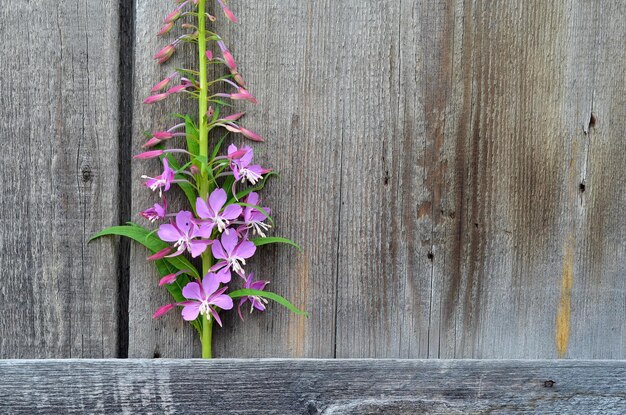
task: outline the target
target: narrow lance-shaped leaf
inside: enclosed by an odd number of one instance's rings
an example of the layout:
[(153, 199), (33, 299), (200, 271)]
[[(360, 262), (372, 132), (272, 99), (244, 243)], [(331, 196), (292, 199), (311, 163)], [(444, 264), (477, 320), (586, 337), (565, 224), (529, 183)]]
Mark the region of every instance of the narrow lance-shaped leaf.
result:
[[(125, 226), (115, 226), (107, 228), (91, 236), (90, 241), (103, 236), (112, 235), (124, 236), (132, 239), (143, 245), (153, 253), (155, 253), (170, 246), (151, 232), (144, 228), (131, 222)], [(189, 270), (193, 277), (199, 278), (199, 274), (195, 267), (183, 256), (178, 256), (165, 259), (179, 271), (185, 270)]]
[(288, 309), (292, 312), (299, 315), (309, 316), (309, 313), (298, 309), (287, 300), (283, 297), (277, 294), (270, 292), (257, 290), (247, 289), (241, 289), (232, 292), (228, 294), (233, 299), (250, 296), (255, 296), (264, 298), (272, 300), (278, 303)]
[(259, 238), (249, 239), (257, 246), (261, 246), (274, 243), (281, 243), (290, 245), (296, 248), (301, 251), (304, 251), (298, 244), (287, 238), (279, 237), (263, 237)]

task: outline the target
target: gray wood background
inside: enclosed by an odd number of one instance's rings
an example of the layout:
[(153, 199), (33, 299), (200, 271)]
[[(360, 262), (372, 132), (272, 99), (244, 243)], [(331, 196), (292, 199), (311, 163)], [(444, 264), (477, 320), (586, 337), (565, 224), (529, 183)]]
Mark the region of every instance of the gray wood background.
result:
[[(263, 193), (277, 220), (276, 233), (302, 243), (302, 255), (285, 247), (265, 248), (252, 267), (278, 292), (312, 313), (307, 321), (274, 305), (266, 314), (249, 317), (242, 324), (233, 314), (215, 334), (215, 354), (220, 357), (534, 358), (626, 359), (626, 222), (623, 217), (626, 194), (626, 3), (619, 1), (461, 1), (357, 0), (341, 1), (233, 0), (229, 4), (242, 23), (228, 26), (221, 17), (216, 28), (228, 42), (260, 106), (247, 106), (246, 125), (268, 139), (256, 148), (259, 159), (282, 173)], [(165, 43), (154, 36), (172, 1), (49, 0), (34, 2), (0, 0), (0, 31), (4, 52), (0, 65), (0, 265), (0, 358), (74, 357), (191, 357), (199, 355), (199, 342), (175, 313), (155, 322), (150, 317), (156, 307), (169, 300), (142, 248), (111, 238), (86, 245), (88, 234), (131, 219), (154, 200), (139, 184), (140, 174), (158, 171), (157, 163), (128, 162), (142, 141), (142, 132), (168, 126), (168, 113), (189, 108), (187, 100), (148, 107), (140, 104), (151, 86), (178, 66), (194, 63), (189, 51), (180, 52), (167, 67), (158, 67), (150, 57)]]
[[(624, 414), (626, 410), (626, 361), (584, 361), (398, 360), (243, 359), (193, 360), (84, 360), (0, 361), (0, 410), (4, 414), (28, 415), (58, 413), (71, 414), (237, 414), (311, 415), (440, 414)], [(201, 385), (202, 390), (190, 390), (189, 385)]]

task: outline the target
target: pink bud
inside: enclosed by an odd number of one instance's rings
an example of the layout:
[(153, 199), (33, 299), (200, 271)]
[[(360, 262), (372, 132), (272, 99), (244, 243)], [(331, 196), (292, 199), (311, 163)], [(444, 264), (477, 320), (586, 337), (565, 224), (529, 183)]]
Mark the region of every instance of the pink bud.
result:
[(149, 97), (144, 100), (145, 105), (146, 104), (150, 104), (158, 102), (163, 100), (167, 98), (170, 95), (167, 93), (160, 93), (162, 94), (157, 94)]
[(228, 159), (232, 160), (241, 158), (242, 157), (248, 153), (249, 149), (250, 148), (242, 148), (244, 149), (239, 149), (239, 150), (232, 153), (228, 154)]
[(221, 41), (221, 40), (217, 42), (222, 52), (223, 57), (226, 64), (231, 71), (235, 72), (237, 71), (237, 67), (234, 59), (232, 55), (228, 49), (226, 47), (223, 41)]
[(177, 274), (175, 273), (171, 273), (173, 274), (166, 275), (165, 277), (161, 278), (158, 285), (160, 287), (167, 284), (171, 284), (175, 282), (177, 277)]
[(153, 133), (153, 137), (158, 139), (160, 140), (164, 140), (169, 139), (173, 137), (173, 134), (167, 131), (161, 131)]
[(167, 77), (155, 85), (151, 90), (152, 93), (157, 92), (163, 89), (168, 85), (171, 80), (169, 77)]
[(176, 47), (172, 44), (168, 44), (158, 52), (155, 54), (154, 59), (158, 61), (159, 63), (163, 63), (167, 61), (172, 56), (176, 49)]
[(207, 50), (205, 55), (208, 60), (212, 60), (213, 58), (213, 53), (209, 50)]
[(164, 249), (148, 257), (147, 260), (151, 261), (153, 260), (157, 260), (165, 258), (171, 251), (172, 250), (168, 247), (169, 248), (164, 248)]
[(215, 112), (214, 108), (213, 106), (209, 106), (209, 107), (206, 114), (207, 118), (212, 118)]
[(165, 152), (162, 150), (154, 150), (146, 152), (133, 156), (133, 158), (138, 159), (149, 159), (157, 157), (163, 154)]
[(210, 22), (214, 22), (218, 19), (216, 17), (207, 13), (206, 15), (208, 18)]
[(178, 93), (185, 90), (189, 87), (189, 85), (183, 84), (172, 87), (167, 92), (167, 93), (172, 94)]
[(165, 17), (164, 23), (171, 23), (178, 19), (181, 15), (181, 11), (180, 7), (177, 7), (177, 8)]
[(200, 174), (200, 170), (196, 165), (192, 165), (190, 168), (190, 173), (191, 171), (192, 175), (198, 175)]
[(145, 143), (142, 147), (145, 148), (151, 147), (160, 143), (162, 141), (154, 137), (153, 137)]
[(242, 112), (234, 114), (224, 117), (223, 120), (230, 121), (236, 121), (245, 115), (245, 112)]
[(231, 94), (230, 98), (237, 100), (237, 99), (246, 100), (255, 104), (258, 103), (258, 102), (254, 96), (248, 91), (245, 88), (239, 87), (237, 93)]
[(172, 30), (174, 26), (174, 22), (171, 22), (167, 23), (161, 28), (157, 34), (157, 36), (162, 36), (168, 33)]
[(234, 73), (234, 79), (240, 86), (245, 87), (245, 82), (242, 76), (238, 73)]
[(152, 317), (155, 319), (160, 317), (164, 315), (172, 309), (174, 308), (175, 304), (166, 304), (158, 309), (153, 315)]
[(232, 21), (233, 23), (237, 23), (238, 21), (236, 17), (234, 15), (226, 6), (223, 2), (222, 0), (218, 0), (218, 4), (219, 3), (228, 19)]
[(184, 29), (193, 29), (197, 27), (193, 25), (188, 23), (185, 23), (180, 26)]
[(243, 127), (240, 127), (240, 132), (245, 136), (251, 140), (255, 141), (262, 142), (265, 140), (257, 134)]

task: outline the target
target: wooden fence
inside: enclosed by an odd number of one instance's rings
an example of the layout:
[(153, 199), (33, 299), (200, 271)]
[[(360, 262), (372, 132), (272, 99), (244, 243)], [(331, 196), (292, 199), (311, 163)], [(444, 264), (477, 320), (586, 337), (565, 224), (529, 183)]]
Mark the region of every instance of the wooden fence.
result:
[[(626, 222), (623, 218), (626, 199), (626, 3), (619, 1), (510, 1), (308, 0), (231, 1), (241, 25), (217, 23), (261, 105), (248, 109), (247, 125), (267, 138), (267, 143), (256, 147), (260, 159), (283, 174), (264, 193), (277, 221), (276, 233), (297, 240), (305, 250), (301, 255), (283, 247), (267, 248), (252, 267), (273, 289), (312, 313), (307, 321), (276, 306), (241, 323), (233, 316), (215, 333), (217, 357), (420, 358), (525, 358), (626, 359)], [(0, 61), (0, 178), (0, 358), (194, 357), (200, 352), (192, 330), (173, 314), (155, 322), (150, 317), (155, 308), (169, 300), (142, 248), (114, 238), (87, 244), (88, 235), (107, 226), (138, 219), (135, 212), (154, 202), (138, 181), (141, 174), (158, 170), (156, 163), (128, 161), (139, 149), (143, 131), (168, 126), (168, 113), (188, 107), (187, 101), (147, 107), (141, 104), (150, 86), (174, 68), (157, 66), (150, 57), (164, 41), (153, 36), (172, 5), (171, 1), (42, 0), (10, 2), (0, 8), (3, 57)], [(185, 51), (173, 59), (178, 65), (194, 63)]]

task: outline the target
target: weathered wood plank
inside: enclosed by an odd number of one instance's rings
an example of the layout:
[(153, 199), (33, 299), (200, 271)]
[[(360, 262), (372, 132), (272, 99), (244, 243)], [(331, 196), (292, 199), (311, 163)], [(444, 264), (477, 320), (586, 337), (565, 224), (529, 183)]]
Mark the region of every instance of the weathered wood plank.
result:
[[(242, 323), (234, 313), (224, 319), (224, 330), (216, 327), (214, 353), (218, 356), (247, 357), (283, 356), (308, 357), (333, 357), (334, 339), (337, 215), (339, 208), (339, 162), (342, 130), (334, 127), (341, 122), (341, 101), (336, 98), (342, 80), (334, 74), (344, 63), (336, 55), (349, 32), (341, 28), (347, 12), (334, 2), (289, 2), (276, 0), (260, 2), (233, 2), (229, 5), (240, 19), (239, 26), (225, 22), (219, 10), (216, 29), (229, 45), (252, 92), (260, 102), (258, 106), (247, 104), (235, 106), (249, 114), (244, 120), (245, 125), (265, 137), (266, 143), (254, 146), (259, 161), (277, 170), (282, 178), (270, 182), (262, 194), (276, 222), (274, 233), (302, 243), (305, 253), (300, 254), (288, 247), (263, 247), (249, 267), (259, 278), (271, 280), (271, 289), (288, 298), (300, 307), (313, 311), (309, 320), (291, 314), (277, 305), (271, 305), (267, 313), (248, 316)], [(158, 321), (152, 321), (150, 307), (168, 301), (168, 294), (156, 285), (158, 280), (151, 264), (144, 264), (145, 249), (134, 246), (131, 264), (130, 299), (130, 357), (196, 357), (200, 349), (194, 332), (174, 313)], [(150, 58), (165, 42), (153, 36), (171, 6), (169, 2), (147, 3), (137, 1), (136, 22), (135, 94), (135, 151), (139, 151), (142, 131), (167, 126), (166, 113), (175, 112), (180, 106), (170, 102), (149, 108), (141, 104), (151, 85), (171, 72), (174, 66), (181, 66), (180, 55), (176, 55), (165, 68), (159, 68)], [(133, 213), (152, 204), (155, 198), (136, 183), (133, 188)], [(157, 168), (155, 163), (133, 163), (134, 179), (147, 169)], [(190, 49), (185, 49), (183, 61), (189, 62)], [(326, 20), (315, 17), (334, 10)], [(328, 36), (338, 30), (343, 30), (343, 36)], [(233, 142), (240, 144), (244, 140), (234, 135)], [(181, 107), (192, 109), (187, 103)]]
[(0, 159), (0, 267), (2, 271), (0, 296), (0, 358), (71, 357), (114, 357), (117, 351), (117, 241), (109, 240), (87, 245), (89, 235), (118, 221), (118, 64), (118, 2), (110, 0), (43, 1), (4, 3), (0, 10), (0, 37), (3, 41), (3, 58), (0, 62), (0, 134), (2, 140)]
[(580, 413), (623, 414), (626, 410), (626, 361), (543, 361), (345, 360), (258, 360), (98, 360), (0, 361), (0, 412), (10, 414), (73, 413), (248, 414), (347, 414), (486, 413), (495, 414), (528, 413), (557, 414)]
[(436, 5), (399, 1), (400, 13), (384, 2), (352, 2), (351, 6), (396, 19), (397, 37), (390, 26), (377, 20), (364, 35), (353, 27), (367, 27), (366, 18), (357, 11), (352, 14), (353, 34), (360, 34), (356, 49), (342, 52), (351, 55), (344, 82), (360, 93), (346, 98), (342, 128), (346, 129), (343, 159), (337, 334), (337, 357), (541, 358), (564, 356), (579, 358), (623, 358), (626, 354), (624, 315), (626, 304), (623, 257), (626, 253), (626, 226), (617, 207), (624, 205), (624, 137), (626, 110), (624, 106), (626, 61), (622, 44), (626, 34), (626, 11), (623, 2), (526, 2), (444, 1)]

